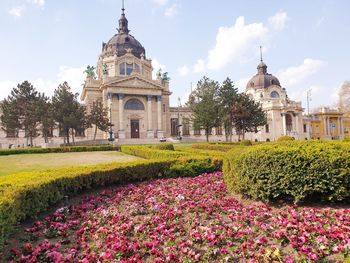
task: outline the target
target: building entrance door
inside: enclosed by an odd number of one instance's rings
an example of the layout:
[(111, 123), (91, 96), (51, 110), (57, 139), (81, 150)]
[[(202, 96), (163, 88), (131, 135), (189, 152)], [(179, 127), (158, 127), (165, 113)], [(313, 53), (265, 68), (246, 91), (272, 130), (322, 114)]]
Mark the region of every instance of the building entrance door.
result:
[(130, 124), (131, 130), (131, 138), (140, 138), (139, 124), (139, 120), (131, 120), (131, 126)]

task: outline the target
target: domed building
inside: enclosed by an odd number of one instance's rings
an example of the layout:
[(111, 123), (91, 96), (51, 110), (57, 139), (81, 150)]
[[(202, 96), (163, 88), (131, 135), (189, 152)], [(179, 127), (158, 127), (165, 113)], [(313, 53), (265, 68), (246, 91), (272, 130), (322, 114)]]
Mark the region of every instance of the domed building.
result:
[[(93, 103), (99, 100), (109, 109), (109, 117), (112, 124), (113, 135), (121, 141), (124, 139), (145, 139), (160, 138), (169, 134), (170, 125), (169, 98), (171, 94), (169, 90), (169, 82), (167, 78), (159, 74), (156, 80), (152, 80), (152, 61), (146, 58), (146, 53), (145, 49), (135, 37), (131, 35), (128, 25), (128, 21), (123, 8), (116, 34), (106, 43), (102, 42), (102, 52), (98, 59), (96, 70), (96, 75), (93, 66), (87, 73), (87, 78), (82, 92), (81, 99), (87, 107), (89, 112)], [(91, 128), (86, 131), (87, 140), (93, 138), (94, 129)], [(107, 133), (99, 131), (98, 137), (102, 139), (106, 139)]]
[(280, 137), (285, 135), (293, 137), (297, 139), (302, 139), (309, 138), (308, 125), (304, 122), (302, 113), (303, 113), (302, 103), (290, 100), (287, 95), (286, 89), (282, 87), (278, 78), (271, 74), (267, 73), (267, 66), (261, 58), (261, 62), (257, 67), (257, 73), (248, 81), (245, 92), (249, 95), (256, 101), (261, 103), (263, 109), (267, 115), (267, 125), (261, 129), (258, 133), (254, 134), (252, 133), (247, 136), (248, 139), (260, 141), (275, 141)]

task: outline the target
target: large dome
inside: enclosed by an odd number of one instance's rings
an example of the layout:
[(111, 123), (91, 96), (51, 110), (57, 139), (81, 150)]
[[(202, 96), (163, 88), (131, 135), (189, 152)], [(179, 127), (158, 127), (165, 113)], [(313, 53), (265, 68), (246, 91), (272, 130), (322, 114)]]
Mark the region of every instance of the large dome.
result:
[(128, 21), (125, 16), (123, 7), (121, 17), (119, 20), (119, 24), (118, 33), (113, 36), (107, 43), (103, 43), (102, 52), (102, 56), (116, 55), (119, 57), (124, 55), (130, 50), (133, 55), (139, 58), (143, 55), (145, 58), (145, 50), (143, 46), (129, 33), (128, 25)]
[(272, 85), (274, 85), (281, 86), (279, 81), (276, 77), (271, 74), (268, 74), (267, 71), (267, 65), (263, 62), (261, 61), (257, 68), (257, 74), (250, 79), (247, 84), (247, 88), (267, 88)]
[(143, 46), (131, 35), (128, 33), (121, 33), (123, 34), (117, 33), (119, 34), (114, 35), (107, 43), (103, 44), (102, 53), (103, 56), (107, 56), (116, 54), (118, 57), (122, 56), (126, 54), (128, 49), (131, 49), (132, 54), (140, 59), (142, 54), (145, 56), (145, 50)]

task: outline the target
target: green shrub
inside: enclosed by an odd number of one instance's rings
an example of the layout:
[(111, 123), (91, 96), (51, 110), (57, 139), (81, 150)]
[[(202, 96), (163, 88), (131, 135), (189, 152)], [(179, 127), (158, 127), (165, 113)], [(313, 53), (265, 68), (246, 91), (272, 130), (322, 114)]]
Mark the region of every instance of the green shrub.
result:
[(296, 139), (294, 137), (286, 136), (282, 136), (280, 137), (279, 137), (277, 141), (279, 142), (288, 141), (293, 141)]
[(227, 152), (233, 148), (237, 144), (231, 145), (233, 144), (221, 144), (205, 143), (201, 143), (199, 144), (193, 144), (192, 147), (193, 149), (210, 150), (220, 151)]
[(174, 145), (170, 143), (160, 143), (162, 144), (158, 144), (152, 147), (159, 150), (167, 150), (174, 151), (175, 149), (174, 150)]
[(240, 143), (240, 145), (247, 146), (251, 146), (252, 144), (253, 143), (249, 140), (242, 140)]
[(119, 151), (120, 147), (109, 145), (103, 145), (99, 146), (69, 146), (65, 147), (43, 148), (30, 148), (8, 149), (1, 149), (0, 152), (0, 156), (6, 155), (23, 154), (28, 154), (49, 153), (55, 153), (76, 152), (80, 152), (101, 151)]
[(248, 147), (244, 151), (235, 153), (229, 152), (228, 156), (224, 161), (223, 169), (225, 182), (229, 191), (236, 193), (240, 193), (254, 199), (262, 200), (268, 202), (270, 201), (281, 200), (297, 202), (314, 200), (321, 201), (329, 201), (334, 202), (347, 200), (350, 196), (350, 143), (338, 142), (298, 142), (275, 143)]
[(126, 146), (122, 145), (121, 147), (121, 151), (126, 154), (128, 154), (140, 157), (147, 159), (156, 159), (173, 158), (177, 158), (183, 156), (190, 156), (190, 154), (188, 153), (175, 151), (173, 150), (159, 150), (152, 147), (142, 146)]

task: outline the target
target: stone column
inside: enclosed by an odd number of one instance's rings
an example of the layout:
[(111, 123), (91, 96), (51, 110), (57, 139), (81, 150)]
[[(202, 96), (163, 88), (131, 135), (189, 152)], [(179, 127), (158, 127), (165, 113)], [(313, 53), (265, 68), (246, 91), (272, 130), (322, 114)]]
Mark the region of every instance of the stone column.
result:
[(323, 135), (326, 136), (328, 135), (327, 124), (327, 117), (322, 118), (324, 119), (324, 130)]
[(120, 139), (125, 139), (125, 135), (124, 124), (123, 119), (124, 121), (124, 94), (119, 93), (118, 95), (119, 109), (119, 127), (118, 134)]
[(162, 105), (161, 96), (157, 96), (156, 99), (157, 97), (157, 138), (161, 138), (165, 135), (164, 134), (162, 130)]
[(286, 113), (281, 113), (282, 119), (282, 125), (283, 123), (282, 127), (283, 131), (283, 135), (286, 136), (287, 132), (286, 134)]
[(295, 113), (295, 117), (296, 127), (296, 133), (298, 138), (296, 139), (300, 139), (299, 123), (299, 113)]
[(147, 98), (147, 117), (148, 121), (147, 134), (147, 138), (154, 138), (154, 133), (152, 127), (152, 100), (153, 96), (152, 95), (148, 95)]

